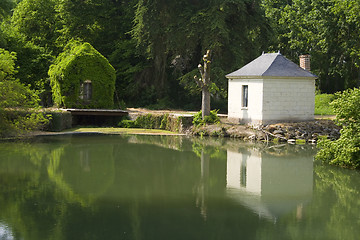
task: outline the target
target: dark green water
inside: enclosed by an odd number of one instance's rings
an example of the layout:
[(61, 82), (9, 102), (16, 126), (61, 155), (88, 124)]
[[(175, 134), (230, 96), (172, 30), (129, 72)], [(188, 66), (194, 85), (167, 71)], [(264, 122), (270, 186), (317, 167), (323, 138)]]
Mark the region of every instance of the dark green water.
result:
[(237, 141), (189, 139), (181, 137), (139, 136), (65, 136), (40, 138), (30, 142), (0, 143), (0, 240), (7, 239), (39, 240), (46, 239), (151, 239), (155, 240), (168, 239), (267, 239), (327, 239), (360, 239), (360, 172), (329, 167), (313, 161), (316, 149), (304, 146), (273, 146), (245, 144)]

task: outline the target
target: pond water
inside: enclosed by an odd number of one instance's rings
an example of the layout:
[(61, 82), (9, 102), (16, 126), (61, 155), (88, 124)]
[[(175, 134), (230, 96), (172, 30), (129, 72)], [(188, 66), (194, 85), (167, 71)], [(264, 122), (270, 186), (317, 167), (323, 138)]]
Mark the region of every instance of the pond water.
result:
[(145, 239), (220, 239), (307, 239), (358, 239), (360, 232), (360, 172), (325, 166), (313, 160), (316, 149), (310, 146), (282, 145), (276, 146), (251, 144), (233, 140), (188, 138), (179, 136), (76, 136), (40, 137), (30, 142), (0, 142), (0, 239), (40, 240), (45, 239)]

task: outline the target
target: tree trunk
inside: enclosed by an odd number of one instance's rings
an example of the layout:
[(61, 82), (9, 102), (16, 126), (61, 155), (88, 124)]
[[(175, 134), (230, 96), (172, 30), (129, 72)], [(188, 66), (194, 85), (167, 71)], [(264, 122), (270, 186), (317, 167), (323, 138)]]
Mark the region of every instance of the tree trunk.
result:
[(205, 116), (209, 116), (210, 114), (210, 93), (208, 87), (204, 87), (202, 90), (202, 118), (203, 120)]
[(206, 56), (205, 54), (203, 58), (204, 63), (203, 67), (200, 63), (198, 66), (199, 71), (201, 75), (201, 79), (196, 76), (194, 76), (195, 81), (202, 90), (202, 118), (204, 121), (204, 117), (210, 115), (210, 94), (209, 87), (211, 83), (210, 80), (210, 62), (211, 64), (210, 55), (210, 50), (207, 50)]

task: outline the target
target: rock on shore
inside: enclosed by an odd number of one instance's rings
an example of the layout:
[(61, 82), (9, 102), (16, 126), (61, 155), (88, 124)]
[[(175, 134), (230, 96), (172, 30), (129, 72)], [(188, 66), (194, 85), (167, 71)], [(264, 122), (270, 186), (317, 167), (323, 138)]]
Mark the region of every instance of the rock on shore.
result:
[(253, 127), (242, 125), (223, 123), (212, 125), (208, 125), (190, 129), (191, 134), (206, 136), (218, 136), (240, 138), (245, 140), (262, 141), (274, 141), (275, 138), (277, 141), (293, 143), (299, 142), (316, 143), (319, 138), (326, 138), (334, 140), (340, 138), (340, 127), (335, 124), (333, 120), (315, 120), (317, 121), (312, 121), (292, 123), (280, 123), (261, 126)]

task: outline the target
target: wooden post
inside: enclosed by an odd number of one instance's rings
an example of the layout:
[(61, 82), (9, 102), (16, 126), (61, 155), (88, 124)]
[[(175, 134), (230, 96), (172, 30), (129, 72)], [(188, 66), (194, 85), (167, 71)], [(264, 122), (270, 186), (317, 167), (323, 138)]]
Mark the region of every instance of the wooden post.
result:
[(209, 87), (211, 83), (210, 78), (210, 71), (211, 55), (210, 57), (211, 51), (209, 50), (208, 49), (206, 53), (203, 57), (204, 65), (203, 67), (200, 63), (198, 66), (199, 71), (201, 75), (201, 76), (200, 80), (197, 76), (194, 76), (195, 81), (202, 90), (202, 118), (203, 120), (205, 116), (209, 116), (210, 114), (210, 94)]

